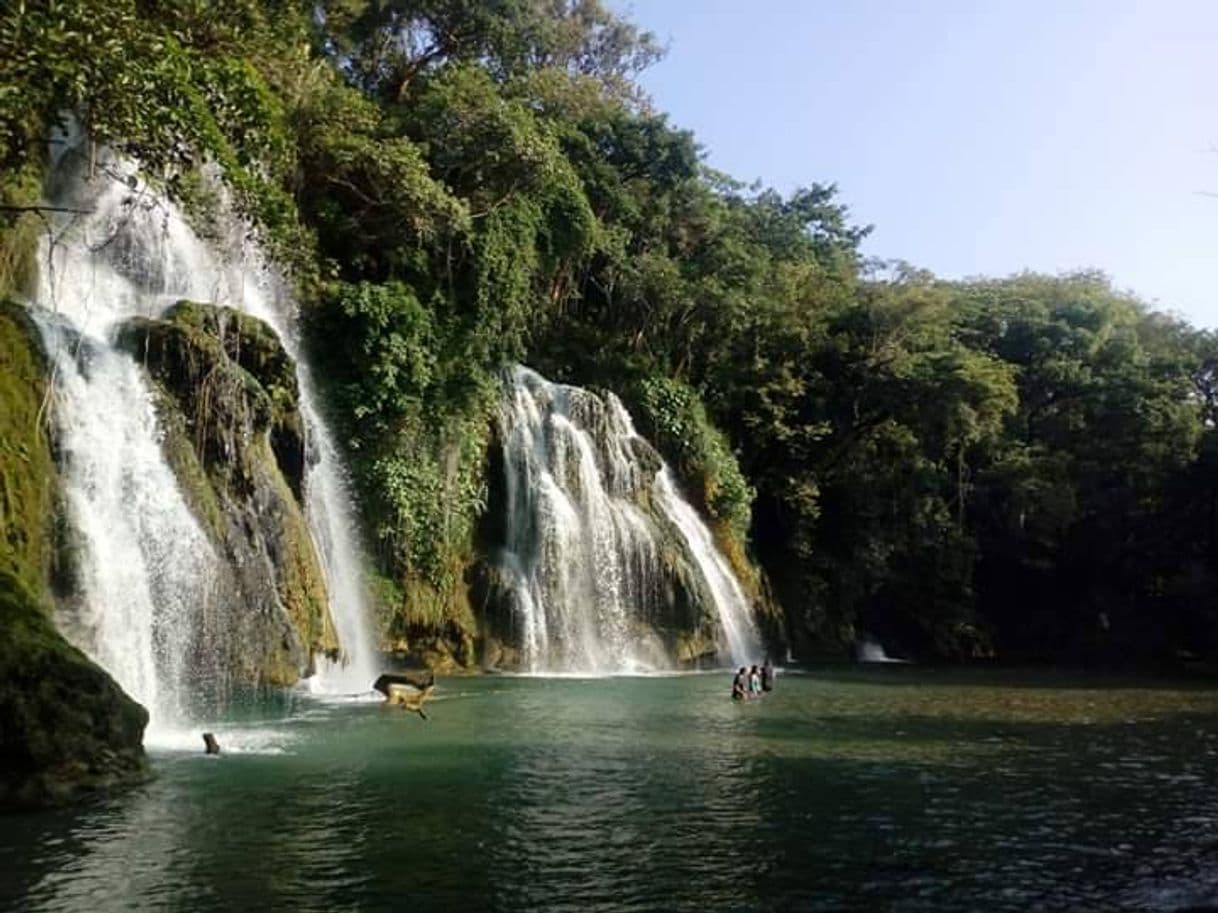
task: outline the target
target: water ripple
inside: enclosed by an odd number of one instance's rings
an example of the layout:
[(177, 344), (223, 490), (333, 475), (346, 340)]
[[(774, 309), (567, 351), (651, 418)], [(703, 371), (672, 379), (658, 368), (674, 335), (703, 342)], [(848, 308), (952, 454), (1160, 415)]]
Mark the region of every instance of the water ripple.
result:
[(152, 753), (159, 779), (124, 796), (81, 809), (5, 819), (0, 832), (0, 907), (34, 911), (229, 909), (358, 910), (700, 911), (885, 909), (898, 911), (1169, 910), (1218, 899), (1218, 801), (1205, 786), (1214, 781), (1218, 696), (1209, 691), (1103, 687), (1038, 687), (928, 682), (907, 670), (860, 680), (790, 675), (772, 696), (748, 706), (733, 705), (716, 676), (581, 681), (509, 678), (441, 682), (430, 721), (375, 704), (306, 702), (244, 711), (215, 729), (227, 753), (217, 760), (198, 754), (197, 732)]

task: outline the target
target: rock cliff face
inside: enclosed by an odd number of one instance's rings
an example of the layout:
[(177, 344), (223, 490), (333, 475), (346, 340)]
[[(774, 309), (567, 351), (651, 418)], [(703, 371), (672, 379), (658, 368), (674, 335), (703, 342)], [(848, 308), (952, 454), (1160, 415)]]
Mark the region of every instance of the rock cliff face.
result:
[(301, 506), (306, 460), (305, 434), (294, 366), (271, 329), (256, 319), (231, 309), (181, 302), (159, 319), (133, 318), (120, 328), (119, 344), (144, 365), (160, 390), (158, 413), (164, 433), (163, 447), (191, 506), (212, 539), (228, 570), (204, 639), (226, 651), (228, 675), (236, 680), (289, 685), (308, 669), (312, 650), (334, 650), (338, 645), (328, 609), (324, 579)]
[(57, 513), (55, 467), (42, 418), (47, 379), (38, 336), (22, 307), (0, 302), (0, 809), (22, 808), (66, 801), (95, 791), (139, 781), (147, 775), (141, 741), (148, 714), (105, 673), (58, 633), (51, 619), (46, 583), (55, 565), (54, 520)]

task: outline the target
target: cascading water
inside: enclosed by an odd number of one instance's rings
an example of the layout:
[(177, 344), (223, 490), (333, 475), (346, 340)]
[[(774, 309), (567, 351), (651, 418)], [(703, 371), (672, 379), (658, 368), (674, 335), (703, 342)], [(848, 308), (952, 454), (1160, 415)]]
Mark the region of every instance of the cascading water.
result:
[(864, 663), (906, 663), (906, 660), (889, 656), (881, 642), (867, 635), (863, 635), (855, 644), (855, 657), (857, 662)]
[(183, 497), (162, 452), (150, 388), (139, 366), (113, 344), (118, 324), (133, 316), (155, 317), (179, 299), (222, 304), (250, 313), (272, 326), (297, 363), (301, 406), (307, 428), (309, 454), (305, 498), (307, 515), (324, 574), (344, 660), (322, 664), (320, 691), (366, 691), (374, 675), (375, 656), (368, 626), (347, 487), (332, 439), (319, 415), (314, 388), (300, 357), (292, 303), (246, 239), (244, 226), (232, 225), (232, 236), (213, 250), (193, 233), (174, 204), (136, 179), (136, 167), (123, 161), (104, 161), (99, 176), (87, 180), (79, 155), (61, 155), (51, 202), (62, 210), (43, 244), (33, 310), (54, 365), (55, 409), (68, 504), (79, 541), (78, 601), (60, 619), (69, 636), (151, 711), (153, 728), (186, 718), (186, 691), (216, 672), (216, 655), (201, 637), (218, 560)]
[(190, 668), (192, 651), (196, 648), (194, 619), (208, 603), (216, 562), (211, 546), (189, 510), (162, 455), (151, 396), (138, 365), (90, 336), (76, 337), (60, 323), (40, 314), (38, 321), (56, 376), (56, 405), (66, 504), (80, 540), (75, 571), (82, 600), (74, 613), (64, 614), (65, 632), (149, 710), (154, 725), (169, 724), (190, 714), (183, 692), (174, 685), (188, 677), (202, 684), (211, 670)]
[(206, 646), (197, 643), (195, 622), (209, 603), (217, 559), (189, 508), (162, 453), (150, 388), (136, 363), (112, 347), (110, 333), (121, 318), (148, 310), (167, 277), (146, 272), (145, 288), (132, 278), (141, 252), (123, 243), (112, 200), (128, 189), (115, 187), (96, 201), (98, 217), (76, 226), (61, 218), (54, 236), (44, 237), (33, 313), (51, 360), (66, 506), (78, 540), (72, 550), (77, 598), (72, 611), (60, 614), (66, 634), (113, 675), (122, 687), (149, 709), (153, 729), (169, 727), (190, 714), (182, 681), (204, 671), (189, 668), (191, 655), (207, 654)]
[(657, 476), (654, 490), (661, 510), (678, 528), (685, 543), (692, 553), (695, 562), (713, 594), (724, 638), (734, 665), (738, 665), (756, 659), (758, 641), (757, 632), (748, 609), (748, 603), (737, 579), (722, 555), (715, 546), (710, 532), (690, 504), (681, 497), (676, 489), (669, 469), (665, 465)]
[(613, 394), (603, 398), (580, 388), (550, 383), (535, 372), (519, 366), (510, 371), (508, 392), (499, 409), (506, 490), (506, 539), (501, 563), (512, 584), (512, 599), (524, 667), (533, 672), (625, 672), (670, 665), (663, 648), (645, 634), (672, 601), (666, 569), (676, 551), (694, 579), (691, 584), (712, 604), (720, 655), (727, 654), (733, 663), (756, 661), (758, 638), (745, 595), (695, 510), (681, 498), (662, 459), (637, 433), (628, 413)]
[[(343, 653), (339, 660), (318, 657), (318, 673), (309, 680), (313, 692), (346, 694), (369, 691), (377, 674), (376, 649), (370, 627), (359, 556), (358, 538), (349, 485), (337, 446), (318, 406), (319, 400), (298, 334), (295, 305), (273, 272), (265, 267), (258, 249), (244, 242), (245, 226), (234, 222), (225, 248), (235, 261), (229, 267), (231, 297), (224, 302), (265, 322), (273, 328), (295, 363), (301, 408), (308, 434), (309, 468), (305, 491), (306, 513), (312, 537), (322, 561), (332, 617)], [(211, 253), (190, 235), (205, 256)]]
[(375, 646), (370, 629), (360, 570), (354, 520), (348, 486), (335, 444), (315, 406), (316, 399), (309, 374), (296, 352), (288, 348), (297, 360), (302, 409), (310, 434), (312, 464), (306, 490), (306, 511), (314, 541), (320, 553), (327, 584), (330, 609), (344, 654), (340, 661), (325, 659), (311, 682), (314, 690), (324, 693), (356, 693), (369, 691), (377, 673)]

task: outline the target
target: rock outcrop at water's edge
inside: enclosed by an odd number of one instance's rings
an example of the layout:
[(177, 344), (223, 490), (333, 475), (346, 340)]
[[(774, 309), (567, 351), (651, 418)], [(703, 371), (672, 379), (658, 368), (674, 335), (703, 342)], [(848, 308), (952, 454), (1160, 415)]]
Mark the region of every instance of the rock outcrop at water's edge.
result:
[(64, 803), (96, 792), (140, 782), (149, 776), (141, 741), (149, 713), (126, 695), (109, 675), (66, 641), (56, 630), (44, 605), (10, 572), (0, 571), (0, 774), (0, 811)]
[(56, 475), (42, 416), (47, 371), (35, 331), (23, 307), (0, 301), (0, 810), (60, 803), (101, 790), (140, 781), (148, 775), (140, 740), (149, 716), (108, 675), (62, 637), (52, 623), (45, 585), (55, 562)]
[(308, 670), (311, 650), (334, 650), (338, 645), (329, 611), (323, 575), (301, 505), (307, 454), (294, 364), (271, 329), (257, 319), (227, 308), (181, 302), (159, 319), (134, 318), (120, 328), (119, 343), (145, 366), (161, 392), (158, 407), (166, 454), (195, 513), (229, 567), (216, 618), (209, 620), (211, 642), (227, 644), (229, 675), (238, 680), (280, 685), (293, 683)]

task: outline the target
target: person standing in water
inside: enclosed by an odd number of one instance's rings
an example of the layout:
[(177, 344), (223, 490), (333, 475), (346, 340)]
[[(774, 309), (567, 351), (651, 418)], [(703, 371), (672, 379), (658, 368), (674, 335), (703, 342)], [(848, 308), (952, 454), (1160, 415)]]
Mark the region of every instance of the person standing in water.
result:
[(749, 693), (750, 697), (755, 698), (760, 697), (762, 693), (760, 676), (757, 665), (752, 665), (748, 678), (749, 684)]
[(768, 656), (765, 662), (761, 669), (761, 687), (762, 691), (767, 693), (773, 690), (774, 680), (774, 671)]
[(731, 696), (733, 700), (737, 701), (745, 699), (746, 695), (746, 671), (745, 667), (741, 667), (733, 679)]

